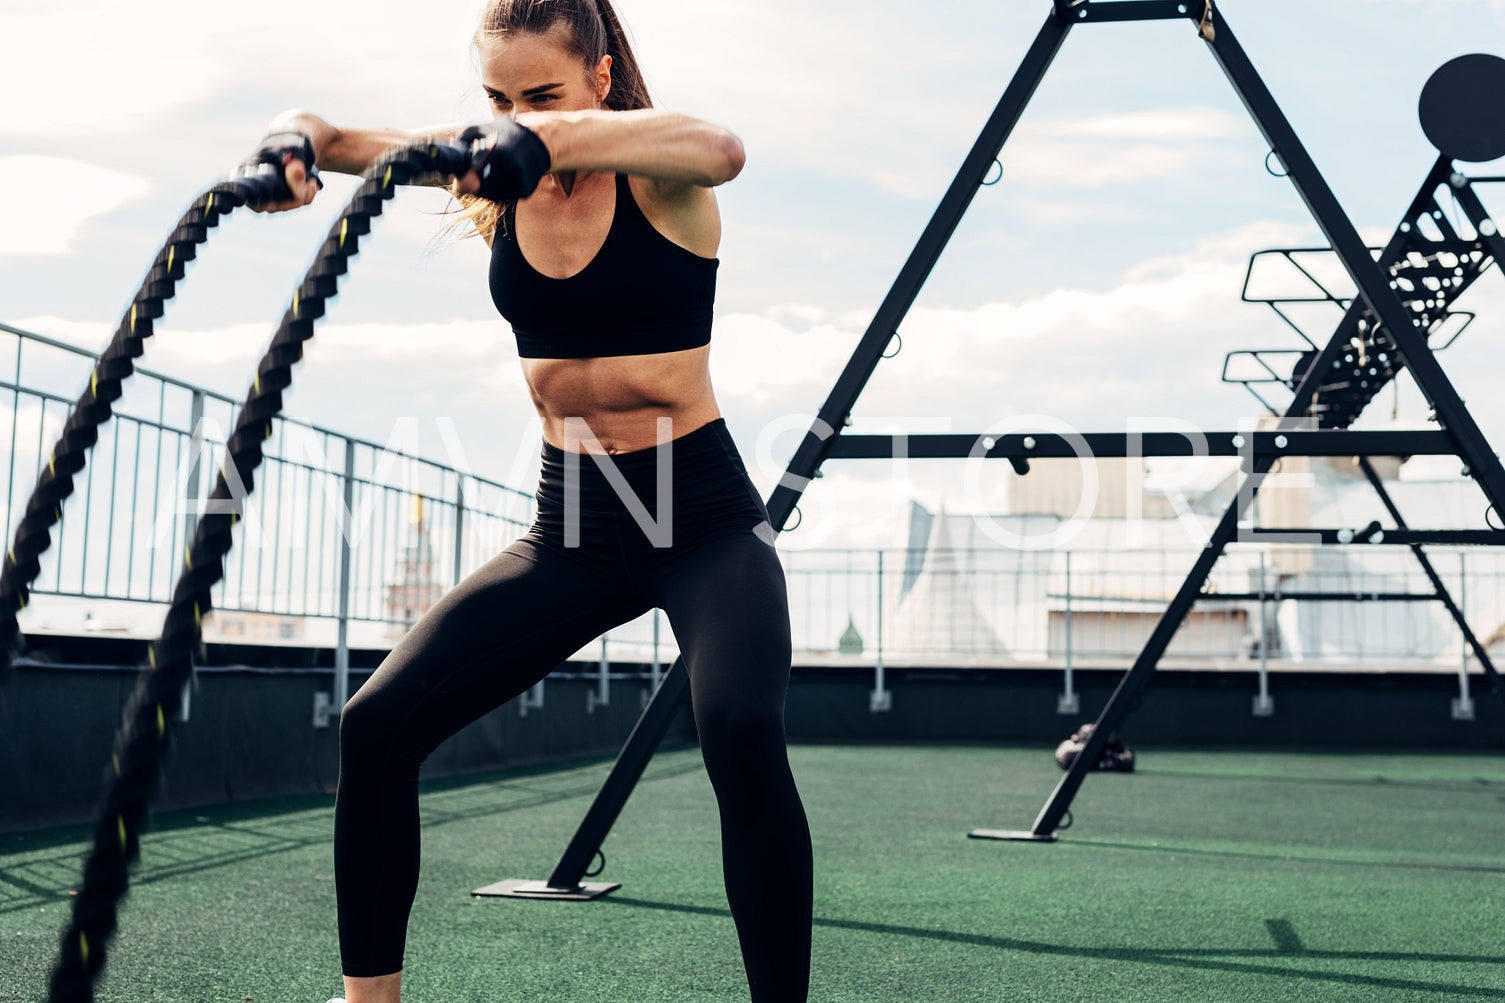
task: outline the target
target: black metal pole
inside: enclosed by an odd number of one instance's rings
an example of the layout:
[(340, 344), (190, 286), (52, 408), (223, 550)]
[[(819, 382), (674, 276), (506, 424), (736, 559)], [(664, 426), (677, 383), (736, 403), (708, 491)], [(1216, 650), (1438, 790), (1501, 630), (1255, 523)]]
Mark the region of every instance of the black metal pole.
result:
[[(1333, 336), (1307, 372), (1317, 374), (1318, 379), (1305, 396), (1298, 393), (1287, 416), (1306, 414), (1319, 403), (1322, 381), (1339, 356), (1349, 348), (1349, 340), (1365, 310), (1366, 304), (1362, 296), (1355, 296)], [(1451, 172), (1451, 162), (1440, 157), (1429, 171), (1403, 220), (1410, 220), (1432, 203), (1432, 192)], [(1407, 233), (1398, 227), (1382, 251), (1375, 267), (1384, 269), (1398, 262), (1407, 249), (1410, 241)]]
[(852, 408), (932, 270), (995, 159), (1001, 151), (1071, 28), (1072, 21), (1052, 13), (1038, 34), (847, 363), (768, 500), (767, 507), (773, 527), (780, 531), (827, 453), (831, 439), (839, 435)]
[(1156, 668), (1159, 659), (1200, 593), (1213, 567), (1237, 532), (1239, 520), (1252, 502), (1261, 482), (1275, 461), (1273, 457), (1259, 457), (1233, 502), (1225, 512), (1211, 538), (1153, 630), (1129, 672), (1123, 677), (1098, 718), (1087, 742), (1053, 792), (1028, 832), (978, 829), (969, 834), (974, 838), (1050, 840), (1063, 819), (1077, 791), (1099, 758), (1111, 732), (1117, 729), (1134, 698)]
[[(1411, 545), (1410, 549), (1430, 581), (1438, 599), (1442, 602), (1463, 633), (1466, 640), (1491, 682), (1492, 692), (1505, 698), (1505, 685), (1482, 644), (1478, 640), (1466, 621), (1463, 611), (1457, 606), (1431, 562), (1420, 545)], [(1368, 457), (1358, 457), (1359, 465), (1399, 529), (1408, 529), (1407, 524), (1385, 488)]]
[[(1089, 771), (1093, 769), (1111, 731), (1117, 729), (1132, 702), (1152, 674), (1169, 643), (1189, 611), (1210, 572), (1237, 531), (1237, 525), (1276, 458), (1264, 453), (1257, 455), (1247, 480), (1230, 504), (1204, 550), (1152, 632), (1130, 670), (1126, 673), (1098, 718), (1092, 735), (1047, 801), (1030, 830), (977, 829), (970, 834), (973, 838), (1050, 841)], [(1329, 367), (1347, 347), (1347, 337), (1363, 307), (1357, 297), (1320, 354), (1301, 376), (1289, 409), (1280, 424), (1283, 429), (1299, 424), (1316, 399)], [(1396, 233), (1381, 256), (1381, 262), (1395, 261), (1404, 248), (1404, 234)]]
[[(1505, 492), (1505, 473), (1425, 342), (1381, 271), (1381, 264), (1393, 263), (1405, 249), (1406, 235), (1398, 230), (1376, 263), (1225, 22), (1214, 12), (1215, 40), (1207, 43), (1259, 128), (1286, 168), (1289, 176), (1360, 291), (1324, 349), (1303, 374), (1281, 428), (1292, 427), (1315, 403), (1326, 372), (1347, 346), (1346, 339), (1366, 304), (1390, 333), (1401, 359), (1428, 397), (1468, 463), (1487, 457), (1488, 468), (1480, 482), (1493, 501), (1489, 485)], [(1209, 572), (1237, 531), (1237, 524), (1273, 461), (1258, 456), (1250, 474), (1201, 555), (1096, 722), (1094, 732), (1028, 832), (974, 830), (976, 838), (1051, 840), (1087, 773), (1094, 767), (1110, 732), (1117, 727), (1187, 614)], [(1428, 174), (1428, 183), (1436, 182), (1443, 163), (1439, 161)], [(1431, 194), (1425, 184), (1412, 209)]]
[(1285, 166), (1290, 179), (1356, 285), (1358, 292), (1390, 335), (1398, 353), (1442, 423), (1458, 442), (1459, 450), (1474, 477), (1497, 510), (1505, 514), (1505, 470), (1426, 343), (1426, 334), (1419, 330), (1401, 300), (1370, 255), (1354, 227), (1219, 12), (1214, 12), (1215, 40), (1206, 43), (1268, 142)]
[[(823, 457), (827, 439), (838, 432), (907, 310), (913, 302), (1054, 57), (1072, 24), (1058, 20), (1054, 14), (1046, 21), (889, 292), (766, 505), (773, 528), (780, 532)], [(473, 893), (552, 898), (594, 897), (574, 891), (666, 731), (671, 711), (659, 702), (672, 698), (676, 705), (688, 683), (688, 674), (680, 658), (643, 715), (548, 883), (503, 881)], [(522, 884), (524, 892), (491, 890)]]
[(1030, 434), (1012, 433), (994, 437), (993, 444), (981, 453), (974, 452), (979, 433), (899, 434), (844, 434), (830, 446), (829, 459), (875, 459), (892, 457), (902, 447), (909, 458), (1077, 459), (1079, 449), (1095, 458), (1127, 458), (1193, 456), (1270, 456), (1347, 457), (1357, 455), (1458, 455), (1455, 441), (1444, 431), (1405, 429), (1375, 430), (1304, 430), (1288, 429), (1249, 432), (1208, 431), (1199, 442), (1179, 432), (1057, 434), (1040, 432)]
[(618, 756), (610, 773), (548, 880), (544, 882), (514, 879), (506, 879), (473, 891), (472, 895), (573, 900), (589, 900), (619, 887), (617, 882), (586, 883), (582, 880), (652, 756), (661, 743), (689, 689), (688, 672), (681, 654), (663, 678)]

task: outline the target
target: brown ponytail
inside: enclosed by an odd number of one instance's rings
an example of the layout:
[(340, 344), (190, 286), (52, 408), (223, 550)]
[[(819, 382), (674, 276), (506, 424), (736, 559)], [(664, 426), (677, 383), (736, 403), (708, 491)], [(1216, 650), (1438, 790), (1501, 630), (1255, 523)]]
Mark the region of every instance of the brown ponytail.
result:
[[(489, 0), (474, 40), (480, 46), (490, 39), (511, 37), (521, 34), (543, 34), (562, 24), (565, 28), (565, 46), (580, 59), (586, 73), (592, 73), (603, 56), (611, 55), (611, 86), (604, 103), (606, 108), (617, 111), (651, 108), (652, 103), (623, 25), (609, 0)], [(494, 235), (508, 206), (465, 193), (455, 192), (463, 210), (455, 226), (470, 220), (477, 234)]]

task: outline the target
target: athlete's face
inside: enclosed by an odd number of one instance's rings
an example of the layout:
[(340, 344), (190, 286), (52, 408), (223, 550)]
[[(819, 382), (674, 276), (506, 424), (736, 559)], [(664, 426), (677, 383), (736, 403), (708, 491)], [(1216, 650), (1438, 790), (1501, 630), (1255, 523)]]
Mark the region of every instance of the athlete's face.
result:
[(603, 56), (593, 71), (586, 71), (578, 58), (560, 43), (564, 30), (561, 26), (543, 34), (519, 34), (509, 38), (487, 40), (479, 44), (483, 86), (495, 114), (514, 117), (526, 112), (591, 110), (601, 106), (610, 87), (611, 56)]

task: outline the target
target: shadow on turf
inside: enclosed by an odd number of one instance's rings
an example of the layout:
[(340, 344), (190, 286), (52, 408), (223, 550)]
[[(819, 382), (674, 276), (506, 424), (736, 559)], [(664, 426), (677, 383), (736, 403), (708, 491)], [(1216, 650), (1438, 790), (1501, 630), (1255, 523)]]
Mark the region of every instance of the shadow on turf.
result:
[(1411, 862), (1391, 860), (1352, 860), (1330, 857), (1300, 856), (1278, 852), (1264, 853), (1190, 848), (1167, 845), (1152, 845), (1069, 838), (1063, 838), (1058, 845), (1090, 847), (1264, 861), (1274, 861), (1358, 867), (1373, 869), (1377, 867), (1452, 871), (1478, 873), (1505, 874), (1505, 865), (1471, 864), (1459, 864), (1435, 862)]
[[(150, 831), (159, 832), (198, 828), (200, 816), (211, 815), (218, 821), (266, 820), (270, 817), (331, 808), (334, 803), (333, 791), (286, 794), (262, 798), (241, 799), (153, 812)], [(503, 783), (519, 786), (518, 781), (573, 772), (599, 771), (593, 795), (618, 754), (614, 752), (522, 763), (492, 770), (422, 777), (422, 791), (426, 798), (456, 789)], [(0, 860), (7, 855), (89, 842), (95, 825), (94, 821), (27, 830), (0, 832)], [(665, 743), (643, 778), (649, 780), (665, 776), (677, 776), (700, 769), (698, 742)], [(695, 751), (694, 764), (673, 763), (674, 754)], [(172, 766), (169, 761), (163, 785), (171, 785)]]
[[(1401, 990), (1453, 994), (1460, 997), (1505, 998), (1505, 989), (1415, 980), (1307, 970), (1279, 966), (1213, 960), (1218, 957), (1281, 960), (1309, 959), (1366, 962), (1415, 962), (1505, 965), (1505, 956), (1455, 955), (1413, 952), (1320, 951), (1304, 949), (1287, 920), (1266, 920), (1267, 930), (1277, 944), (1273, 949), (1185, 949), (1070, 946), (949, 931), (816, 917), (814, 926), (940, 941), (1033, 954), (1150, 964), (1163, 966), (1262, 975)], [(597, 900), (622, 906), (731, 918), (727, 909), (643, 900), (612, 895)]]
[[(308, 847), (332, 845), (331, 795), (310, 795), (163, 813), (146, 831), (142, 847), (142, 864), (132, 876), (132, 885), (144, 885)], [(596, 795), (603, 781), (598, 771), (553, 767), (513, 769), (491, 780), (472, 776), (425, 779), (420, 805), (422, 829), (453, 822), (498, 815)], [(92, 827), (70, 826), (63, 830), (71, 837), (65, 849), (0, 869), (0, 915), (69, 898), (81, 879), (81, 866)], [(0, 844), (9, 855), (58, 847), (58, 829), (34, 834), (12, 834)], [(697, 755), (682, 762), (663, 762), (644, 775), (643, 781), (667, 779), (704, 771)], [(580, 775), (567, 785), (547, 785), (548, 777), (578, 770)], [(212, 844), (227, 841), (235, 843), (234, 849), (218, 849)], [(299, 813), (318, 813), (311, 819), (295, 819)], [(499, 804), (498, 795), (505, 792), (513, 797)], [(296, 833), (301, 822), (308, 831)]]
[(1210, 772), (1141, 767), (1136, 772), (1144, 777), (1220, 781), (1246, 781), (1309, 785), (1418, 790), (1436, 793), (1473, 793), (1498, 794), (1505, 789), (1505, 780), (1484, 777), (1429, 780), (1396, 780), (1380, 775), (1364, 778), (1314, 777), (1271, 775), (1256, 773)]

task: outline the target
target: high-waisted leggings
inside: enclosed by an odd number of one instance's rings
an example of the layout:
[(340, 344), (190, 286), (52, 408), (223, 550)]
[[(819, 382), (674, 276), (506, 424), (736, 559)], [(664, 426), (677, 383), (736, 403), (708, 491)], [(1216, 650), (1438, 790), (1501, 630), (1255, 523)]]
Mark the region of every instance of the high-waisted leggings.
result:
[(530, 530), (445, 594), (399, 642), (342, 711), (334, 843), (340, 950), (344, 975), (377, 976), (401, 970), (408, 916), (417, 887), (420, 849), (418, 783), (421, 763), (446, 737), (522, 693), (603, 632), (657, 607), (666, 613), (690, 675), (692, 704), (705, 766), (719, 805), (725, 885), (754, 1003), (797, 1003), (807, 998), (813, 897), (811, 837), (787, 759), (783, 710), (792, 657), (785, 579), (765, 509), (721, 417), (659, 446), (615, 454), (571, 454), (544, 440), (536, 519)]

